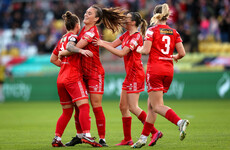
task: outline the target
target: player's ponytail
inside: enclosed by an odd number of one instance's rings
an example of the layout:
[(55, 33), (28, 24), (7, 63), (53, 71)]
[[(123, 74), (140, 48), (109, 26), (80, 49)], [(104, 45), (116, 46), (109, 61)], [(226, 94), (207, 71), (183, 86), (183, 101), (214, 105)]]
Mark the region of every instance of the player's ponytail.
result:
[(144, 37), (148, 24), (147, 21), (145, 19), (141, 19), (141, 23), (142, 21), (141, 26), (141, 33)]
[(66, 11), (66, 13), (62, 15), (62, 17), (65, 23), (66, 29), (69, 31), (74, 29), (76, 24), (80, 22), (78, 17), (74, 14), (73, 15), (70, 11)]
[(95, 9), (96, 9), (96, 17), (99, 17), (98, 22), (97, 20), (96, 24), (100, 24), (101, 22), (102, 21), (106, 28), (110, 29), (113, 32), (119, 31), (123, 26), (125, 22), (126, 17), (125, 13), (127, 12), (126, 10), (119, 7), (112, 8), (114, 7), (108, 8), (101, 8), (100, 6), (96, 5), (92, 5), (91, 7)]
[(170, 14), (168, 4), (165, 3), (161, 5), (157, 5), (154, 10), (153, 17), (151, 19), (150, 23), (154, 25), (159, 21), (166, 21), (168, 18)]
[(136, 22), (135, 26), (136, 24), (136, 27), (139, 27), (140, 26), (142, 36), (143, 35), (144, 35), (148, 25), (146, 20), (142, 18), (140, 14), (137, 12), (129, 12), (129, 15), (130, 13), (132, 17), (131, 20)]

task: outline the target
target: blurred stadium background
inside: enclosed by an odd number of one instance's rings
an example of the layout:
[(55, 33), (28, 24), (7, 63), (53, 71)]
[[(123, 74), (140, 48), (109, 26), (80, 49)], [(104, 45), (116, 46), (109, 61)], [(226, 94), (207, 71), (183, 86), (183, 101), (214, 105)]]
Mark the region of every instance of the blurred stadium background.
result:
[[(0, 101), (30, 101), (37, 100), (41, 101), (54, 100), (58, 101), (56, 85), (56, 79), (59, 69), (49, 62), (50, 56), (57, 42), (65, 32), (65, 30), (61, 16), (68, 10), (77, 14), (82, 20), (85, 10), (91, 5), (97, 3), (109, 7), (119, 6), (127, 9), (131, 11), (139, 11), (148, 22), (152, 16), (153, 9), (158, 4), (165, 2), (169, 4), (172, 13), (168, 24), (172, 27), (176, 28), (182, 37), (185, 48), (187, 53), (186, 57), (175, 65), (175, 77), (169, 91), (164, 99), (230, 99), (230, 4), (230, 0), (145, 0), (49, 0), (45, 1), (35, 0), (0, 0), (0, 35), (1, 39), (0, 46), (1, 61), (0, 78), (4, 82), (0, 97)], [(105, 69), (106, 74), (105, 81), (105, 89), (104, 100), (119, 99), (121, 87), (125, 74), (125, 70), (123, 64), (123, 60), (111, 54), (105, 50), (101, 48), (101, 60)], [(121, 33), (112, 34), (101, 25), (98, 28), (104, 40), (111, 41), (118, 37)], [(146, 99), (148, 93), (144, 92), (141, 94), (142, 99)], [(143, 56), (143, 62), (145, 66), (148, 56)]]

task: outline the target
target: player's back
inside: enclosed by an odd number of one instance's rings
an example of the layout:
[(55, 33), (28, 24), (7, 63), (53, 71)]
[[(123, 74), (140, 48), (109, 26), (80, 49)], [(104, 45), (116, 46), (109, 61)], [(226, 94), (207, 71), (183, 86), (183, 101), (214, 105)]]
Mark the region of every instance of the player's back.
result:
[[(59, 73), (57, 82), (59, 83), (63, 83), (66, 82), (67, 78), (69, 81), (70, 79), (73, 80), (68, 76), (73, 75), (75, 76), (73, 77), (78, 77), (77, 73), (78, 75), (80, 72), (78, 71), (82, 69), (77, 67), (81, 66), (80, 65), (80, 54), (74, 54), (72, 55), (63, 57), (61, 60), (61, 67)], [(60, 51), (66, 50), (67, 43), (71, 41), (76, 43), (77, 41), (77, 36), (70, 32), (62, 36), (62, 37), (54, 51), (58, 51), (57, 56), (59, 52)]]
[(175, 29), (171, 28), (167, 25), (158, 25), (153, 27), (152, 27), (147, 30), (145, 40), (150, 40), (152, 41), (152, 45), (149, 56), (148, 64), (148, 70), (157, 73), (155, 74), (167, 75), (171, 73), (173, 73), (173, 63), (172, 56), (175, 49), (175, 45), (178, 41), (182, 41), (179, 34)]

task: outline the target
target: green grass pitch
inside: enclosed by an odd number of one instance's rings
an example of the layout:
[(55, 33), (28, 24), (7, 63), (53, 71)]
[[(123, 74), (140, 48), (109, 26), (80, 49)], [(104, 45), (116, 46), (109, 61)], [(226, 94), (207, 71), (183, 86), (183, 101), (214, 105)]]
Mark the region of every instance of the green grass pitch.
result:
[[(119, 109), (119, 101), (104, 101), (103, 106), (106, 118), (106, 140), (109, 147), (103, 148), (95, 148), (85, 144), (80, 144), (73, 147), (61, 148), (51, 148), (51, 142), (53, 138), (57, 120), (62, 111), (58, 100), (55, 102), (9, 102), (0, 104), (0, 150), (30, 150), (69, 149), (82, 149), (86, 150), (95, 149), (106, 149), (117, 150), (132, 149), (128, 146), (122, 146), (118, 147), (114, 145), (118, 143), (123, 139), (121, 116)], [(210, 100), (212, 101), (204, 100), (166, 100), (165, 104), (173, 108), (178, 115), (182, 118), (190, 119), (190, 124), (187, 129), (187, 135), (184, 141), (180, 141), (178, 127), (171, 123), (161, 116), (158, 116), (155, 126), (158, 129), (163, 132), (164, 136), (157, 143), (154, 147), (145, 146), (141, 149), (159, 149), (164, 150), (169, 149), (204, 150), (212, 150), (219, 149), (223, 150), (230, 149), (230, 100)], [(132, 137), (134, 142), (136, 142), (141, 133), (143, 126), (137, 118), (133, 115), (132, 124)], [(73, 118), (72, 118), (65, 131), (62, 138), (63, 143), (69, 142), (76, 132)], [(91, 132), (92, 136), (98, 137), (95, 123), (95, 119), (91, 108)], [(145, 100), (141, 100), (139, 103), (141, 108), (147, 111), (147, 105)]]

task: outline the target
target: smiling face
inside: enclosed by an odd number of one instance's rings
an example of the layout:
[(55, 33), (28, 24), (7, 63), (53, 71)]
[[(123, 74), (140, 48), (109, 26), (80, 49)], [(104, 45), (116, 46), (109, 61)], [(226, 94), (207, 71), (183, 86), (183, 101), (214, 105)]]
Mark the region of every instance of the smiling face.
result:
[(90, 9), (89, 7), (84, 15), (84, 21), (83, 19), (84, 24), (93, 24), (91, 23), (95, 24), (96, 24), (96, 23), (99, 18), (100, 17), (96, 17), (96, 11), (98, 11), (94, 8), (90, 7)]

